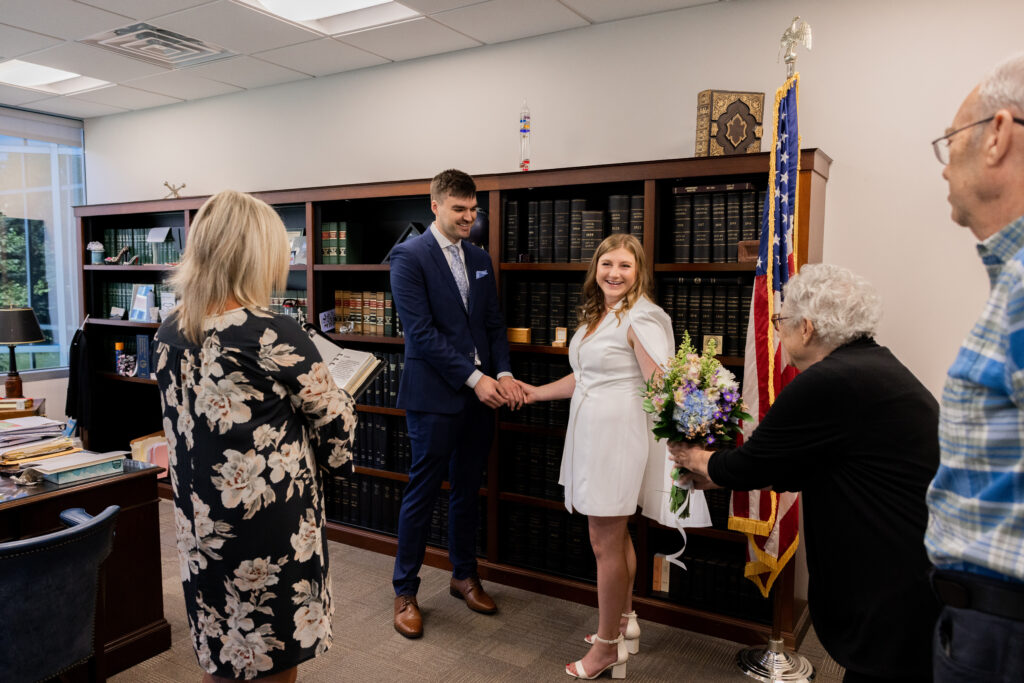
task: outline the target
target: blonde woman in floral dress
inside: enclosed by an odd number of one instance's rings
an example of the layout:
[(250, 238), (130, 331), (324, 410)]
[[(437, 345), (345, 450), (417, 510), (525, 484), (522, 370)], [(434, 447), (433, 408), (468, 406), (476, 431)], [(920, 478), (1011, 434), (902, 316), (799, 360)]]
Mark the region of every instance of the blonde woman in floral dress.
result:
[(289, 248), (283, 223), (271, 207), (248, 195), (226, 190), (209, 199), (197, 212), (183, 261), (170, 281), (180, 304), (157, 332), (155, 357), (169, 457), (181, 574), (192, 640), (206, 682), (238, 680), (295, 681), (297, 665), (326, 651), (331, 643), (331, 598), (321, 472), (349, 473), (355, 420), (352, 398), (334, 384), (307, 334), (289, 317), (267, 311), (272, 287), (283, 288), (288, 272)]

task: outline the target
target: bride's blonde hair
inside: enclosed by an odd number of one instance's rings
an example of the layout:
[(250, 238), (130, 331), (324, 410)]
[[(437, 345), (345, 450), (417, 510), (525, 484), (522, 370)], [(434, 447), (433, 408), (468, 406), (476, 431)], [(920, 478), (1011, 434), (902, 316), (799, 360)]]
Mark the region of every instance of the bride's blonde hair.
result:
[(647, 268), (642, 245), (633, 235), (618, 233), (605, 238), (598, 247), (589, 265), (582, 291), (582, 303), (578, 312), (578, 326), (586, 325), (592, 328), (601, 318), (605, 309), (604, 295), (596, 281), (596, 268), (602, 257), (609, 252), (623, 247), (633, 255), (636, 274), (636, 279), (632, 287), (626, 293), (621, 305), (615, 313), (620, 322), (622, 314), (629, 310), (641, 296), (652, 297), (652, 280)]

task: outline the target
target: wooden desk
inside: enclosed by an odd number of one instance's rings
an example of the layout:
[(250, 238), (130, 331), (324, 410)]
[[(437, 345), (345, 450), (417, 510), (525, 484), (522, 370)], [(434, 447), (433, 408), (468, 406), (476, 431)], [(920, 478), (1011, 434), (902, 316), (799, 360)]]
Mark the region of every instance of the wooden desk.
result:
[(97, 616), (97, 643), (104, 643), (103, 665), (107, 676), (113, 675), (170, 648), (170, 626), (163, 615), (158, 496), (156, 480), (164, 469), (144, 463), (127, 460), (124, 473), (101, 479), (60, 487), (46, 482), (34, 487), (18, 487), (8, 477), (0, 478), (0, 542), (36, 536), (64, 528), (59, 519), (59, 513), (67, 508), (81, 507), (94, 516), (113, 503), (120, 506), (112, 551), (104, 563)]

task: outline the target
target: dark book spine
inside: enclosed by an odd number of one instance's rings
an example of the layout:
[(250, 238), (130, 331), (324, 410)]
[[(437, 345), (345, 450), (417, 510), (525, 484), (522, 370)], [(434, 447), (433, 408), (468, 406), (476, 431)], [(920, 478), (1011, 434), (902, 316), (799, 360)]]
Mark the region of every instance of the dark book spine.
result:
[(582, 211), (582, 233), (581, 262), (585, 263), (589, 263), (592, 259), (599, 245), (604, 237), (604, 211), (598, 210)]
[(677, 345), (682, 342), (683, 334), (686, 330), (688, 325), (689, 285), (679, 281), (675, 286), (675, 317), (673, 317), (673, 331)]
[(630, 199), (628, 195), (610, 195), (608, 202), (608, 226), (609, 230), (608, 234), (613, 234), (628, 233), (629, 227)]
[(672, 251), (674, 263), (692, 263), (693, 219), (692, 209), (693, 203), (693, 196), (688, 194), (676, 194), (674, 204), (674, 225)]
[(535, 282), (530, 284), (530, 309), (529, 314), (531, 334), (531, 344), (545, 345), (550, 344), (548, 315), (549, 311), (548, 305), (550, 292), (549, 284), (545, 282)]
[(726, 331), (724, 355), (737, 356), (741, 355), (741, 330), (745, 331), (746, 327), (743, 323), (740, 302), (740, 284), (728, 284), (726, 294)]
[(691, 263), (709, 263), (711, 259), (711, 232), (712, 228), (711, 221), (711, 196), (707, 194), (697, 194), (693, 196), (692, 225), (692, 236)]
[(560, 510), (548, 510), (547, 514), (545, 534), (545, 571), (561, 575), (564, 571), (564, 527), (565, 517)]
[(504, 262), (517, 262), (520, 251), (519, 218), (518, 201), (508, 200), (505, 204)]
[(565, 282), (552, 282), (549, 286), (550, 293), (549, 294), (549, 340), (555, 341), (555, 329), (558, 327), (567, 327), (566, 321), (567, 286)]
[(644, 195), (634, 195), (630, 197), (630, 206), (629, 233), (642, 242), (643, 241), (644, 221)]
[(727, 336), (727, 285), (720, 283), (713, 285), (713, 297), (712, 334), (723, 337), (717, 348), (716, 353), (721, 355), (725, 353), (725, 340)]
[(570, 218), (570, 200), (555, 200), (554, 205), (554, 235), (553, 258), (554, 262), (563, 263), (569, 262), (570, 258), (569, 230)]
[(569, 255), (569, 261), (575, 263), (582, 262), (581, 252), (582, 244), (582, 213), (586, 208), (586, 201), (582, 199), (573, 199), (570, 203)]
[(659, 304), (668, 316), (674, 321), (676, 317), (675, 305), (676, 289), (676, 285), (668, 281), (660, 283), (658, 295)]
[(582, 304), (582, 283), (576, 282), (567, 284), (567, 307), (566, 320), (568, 331), (570, 338), (579, 323), (579, 311)]
[(711, 262), (716, 263), (726, 262), (727, 249), (726, 244), (726, 193), (714, 193), (711, 197)]
[(741, 240), (757, 240), (759, 236), (759, 231), (760, 225), (758, 221), (757, 200), (757, 192), (753, 190), (741, 191), (741, 208), (742, 212), (741, 227)]
[(539, 262), (540, 239), (539, 232), (539, 202), (531, 200), (528, 204), (527, 231), (527, 249), (530, 262)]
[(512, 323), (511, 327), (517, 327), (522, 328), (530, 326), (529, 319), (530, 295), (530, 283), (525, 281), (516, 281), (512, 287), (512, 298), (510, 319)]
[(698, 347), (698, 354), (705, 348), (706, 342), (710, 335), (717, 334), (714, 330), (715, 319), (714, 300), (714, 288), (712, 282), (714, 278), (703, 278), (700, 290), (700, 321), (701, 335)]
[(553, 201), (549, 200), (539, 201), (539, 262), (546, 263), (550, 263), (554, 260), (553, 256), (554, 240), (554, 212)]
[(689, 293), (687, 312), (687, 331), (692, 341), (693, 346), (697, 349), (698, 353), (702, 350), (701, 343), (703, 330), (701, 324), (701, 311), (702, 287), (700, 278), (693, 278), (688, 281)]
[(740, 192), (735, 191), (727, 193), (726, 200), (725, 233), (726, 261), (731, 262), (737, 262), (738, 258), (738, 243), (741, 238), (741, 199)]

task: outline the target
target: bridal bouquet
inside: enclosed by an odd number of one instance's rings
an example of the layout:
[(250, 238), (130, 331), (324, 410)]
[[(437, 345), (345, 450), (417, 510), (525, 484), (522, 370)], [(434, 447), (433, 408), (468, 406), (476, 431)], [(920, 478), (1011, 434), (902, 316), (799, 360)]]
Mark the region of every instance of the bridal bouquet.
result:
[[(734, 375), (715, 358), (716, 344), (712, 339), (700, 356), (696, 353), (688, 333), (684, 333), (684, 337), (677, 353), (668, 363), (666, 373), (654, 375), (643, 387), (643, 409), (655, 416), (652, 432), (657, 438), (710, 446), (733, 443), (740, 430), (740, 421), (751, 417), (745, 412), (739, 386)], [(670, 511), (684, 519), (689, 516), (689, 492), (673, 483), (670, 495)], [(671, 474), (674, 483), (683, 472), (678, 467)]]

